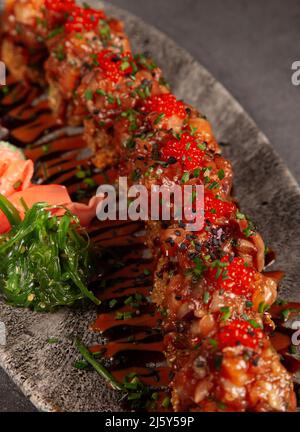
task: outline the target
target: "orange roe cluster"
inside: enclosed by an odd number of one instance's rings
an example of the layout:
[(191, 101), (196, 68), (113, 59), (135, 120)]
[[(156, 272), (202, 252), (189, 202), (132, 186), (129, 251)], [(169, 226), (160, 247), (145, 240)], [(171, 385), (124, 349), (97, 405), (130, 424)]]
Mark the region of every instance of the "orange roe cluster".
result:
[(75, 6), (75, 0), (45, 0), (45, 6), (47, 10), (59, 13), (60, 12), (70, 12)]
[(238, 295), (244, 295), (246, 296), (253, 293), (254, 288), (255, 274), (256, 274), (255, 270), (251, 267), (247, 267), (243, 259), (237, 257), (232, 260), (227, 256), (222, 258), (218, 267), (210, 269), (210, 274), (209, 276), (212, 282), (217, 285), (218, 289), (223, 290), (228, 292), (232, 292)]
[(104, 50), (98, 54), (97, 61), (99, 66), (102, 70), (107, 78), (113, 82), (118, 82), (122, 77), (133, 74), (136, 66), (132, 56), (129, 52), (121, 54), (116, 54), (109, 50)]
[(247, 321), (240, 320), (236, 319), (231, 322), (227, 325), (221, 328), (218, 337), (219, 347), (222, 349), (228, 347), (234, 347), (240, 345), (254, 350), (259, 348), (262, 341), (264, 337), (263, 332), (261, 328), (257, 328), (257, 324), (254, 325)]
[(181, 162), (183, 166), (183, 168), (189, 171), (200, 167), (203, 165), (203, 161), (205, 154), (206, 145), (201, 143), (193, 136), (190, 133), (184, 132), (179, 139), (174, 137), (168, 141), (164, 147), (161, 152), (162, 160), (166, 162), (176, 159), (176, 161)]
[(175, 116), (179, 117), (180, 119), (184, 119), (186, 116), (185, 106), (183, 102), (177, 100), (175, 96), (171, 94), (161, 94), (163, 95), (152, 96), (145, 102), (144, 106), (144, 110), (147, 112), (162, 114), (168, 118)]
[(100, 10), (96, 10), (91, 8), (84, 8), (76, 7), (71, 11), (65, 26), (66, 31), (70, 33), (75, 32), (81, 32), (82, 30), (89, 31), (97, 30), (100, 20), (105, 20), (106, 16), (104, 12)]
[(205, 209), (205, 220), (210, 222), (212, 224), (216, 224), (219, 219), (223, 218), (230, 219), (231, 216), (236, 213), (236, 206), (231, 202), (226, 202), (214, 196), (212, 192), (206, 191), (204, 200), (205, 204), (204, 211)]

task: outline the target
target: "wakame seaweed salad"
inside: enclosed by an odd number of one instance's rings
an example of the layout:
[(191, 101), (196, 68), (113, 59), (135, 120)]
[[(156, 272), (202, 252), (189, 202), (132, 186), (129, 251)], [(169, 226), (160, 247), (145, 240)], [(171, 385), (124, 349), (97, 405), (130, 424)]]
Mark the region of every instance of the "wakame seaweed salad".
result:
[(60, 306), (69, 306), (84, 298), (88, 298), (98, 305), (99, 301), (87, 287), (88, 277), (91, 273), (89, 241), (81, 227), (77, 218), (67, 210), (60, 216), (56, 216), (55, 212), (64, 208), (58, 206), (52, 207), (44, 203), (38, 203), (28, 210), (24, 202), (25, 212), (24, 220), (21, 219), (17, 210), (4, 196), (0, 195), (0, 208), (5, 214), (11, 225), (11, 230), (7, 233), (0, 236), (0, 290), (9, 304), (19, 307), (28, 307), (36, 311), (51, 311)]

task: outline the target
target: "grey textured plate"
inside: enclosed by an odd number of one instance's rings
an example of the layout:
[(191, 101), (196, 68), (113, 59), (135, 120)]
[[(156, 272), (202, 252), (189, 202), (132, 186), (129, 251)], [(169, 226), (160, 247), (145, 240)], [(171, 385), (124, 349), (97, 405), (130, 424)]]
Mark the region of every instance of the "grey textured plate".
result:
[[(177, 46), (163, 34), (133, 16), (110, 5), (105, 5), (107, 12), (124, 20), (135, 51), (148, 51), (163, 69), (168, 80), (172, 83), (175, 93), (200, 109), (205, 113), (212, 123), (218, 139), (231, 144), (224, 151), (234, 164), (236, 193), (244, 211), (249, 213), (255, 220), (268, 245), (277, 251), (277, 262), (276, 267), (284, 270), (286, 275), (280, 294), (284, 299), (299, 301), (298, 276), (300, 260), (300, 188), (272, 148), (267, 139), (232, 96), (198, 63), (186, 52)], [(72, 365), (77, 355), (73, 347), (74, 337), (78, 335), (86, 342), (99, 342), (101, 336), (90, 333), (88, 327), (95, 314), (95, 310), (63, 310), (53, 315), (43, 315), (24, 310), (17, 310), (0, 303), (0, 320), (6, 323), (8, 334), (7, 346), (0, 349), (0, 363), (22, 390), (40, 410), (53, 411), (112, 411), (120, 409), (116, 394), (110, 391), (97, 374), (78, 371)], [(59, 343), (51, 345), (46, 340), (53, 337), (59, 339)], [(99, 1), (94, 1), (95, 6), (99, 8)]]

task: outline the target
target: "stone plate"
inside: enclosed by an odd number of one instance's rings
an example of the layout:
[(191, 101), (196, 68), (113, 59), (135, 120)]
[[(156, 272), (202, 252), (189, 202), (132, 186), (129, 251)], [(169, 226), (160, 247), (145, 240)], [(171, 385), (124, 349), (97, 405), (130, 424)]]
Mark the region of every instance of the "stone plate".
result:
[[(111, 5), (104, 4), (108, 13), (124, 20), (135, 51), (148, 51), (159, 65), (163, 67), (166, 77), (172, 85), (176, 95), (199, 108), (211, 121), (218, 139), (229, 144), (224, 149), (224, 153), (234, 164), (236, 194), (244, 211), (254, 218), (268, 245), (277, 251), (277, 261), (276, 268), (282, 269), (287, 273), (280, 291), (280, 296), (291, 301), (300, 301), (300, 292), (297, 278), (300, 261), (300, 189), (288, 170), (273, 149), (267, 139), (243, 109), (221, 84), (185, 51), (180, 48), (163, 34), (136, 17)], [(7, 346), (0, 349), (0, 364), (38, 409), (44, 411), (115, 411), (120, 409), (117, 395), (111, 391), (96, 373), (79, 371), (72, 366), (78, 355), (73, 346), (74, 337), (78, 336), (86, 343), (99, 342), (100, 336), (89, 331), (89, 325), (97, 313), (93, 308), (72, 310), (66, 309), (54, 314), (39, 314), (26, 310), (14, 309), (0, 302), (0, 320), (6, 324), (7, 332)], [(57, 338), (60, 343), (50, 344), (46, 341), (50, 338)], [(99, 1), (94, 1), (94, 6), (99, 7)]]

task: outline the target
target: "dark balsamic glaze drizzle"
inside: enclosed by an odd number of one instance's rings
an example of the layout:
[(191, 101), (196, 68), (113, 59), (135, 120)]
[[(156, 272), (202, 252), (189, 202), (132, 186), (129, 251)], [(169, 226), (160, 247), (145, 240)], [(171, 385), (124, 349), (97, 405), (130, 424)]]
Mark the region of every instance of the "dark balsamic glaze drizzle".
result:
[[(145, 239), (143, 235), (144, 224), (129, 222), (106, 222), (95, 221), (87, 231), (95, 247), (100, 250), (101, 259), (99, 263), (98, 274), (91, 283), (91, 287), (102, 301), (97, 319), (91, 326), (91, 330), (102, 334), (106, 341), (105, 345), (98, 345), (90, 348), (93, 353), (101, 353), (101, 360), (120, 382), (130, 373), (137, 373), (143, 383), (152, 387), (159, 394), (158, 398), (151, 408), (162, 410), (161, 403), (168, 393), (168, 386), (171, 380), (171, 372), (166, 363), (163, 344), (162, 318), (155, 305), (151, 303), (151, 295), (154, 264), (145, 246)], [(1, 127), (8, 130), (6, 140), (24, 149), (26, 156), (35, 162), (35, 181), (40, 184), (56, 183), (66, 186), (73, 200), (85, 202), (94, 195), (97, 185), (114, 181), (117, 175), (117, 169), (111, 168), (102, 173), (94, 167), (90, 159), (84, 157), (85, 144), (80, 134), (72, 136), (63, 135), (58, 138), (36, 143), (51, 132), (59, 130), (59, 126), (50, 111), (46, 99), (41, 97), (41, 91), (38, 87), (24, 88), (21, 84), (14, 82), (9, 76), (7, 90), (0, 92), (0, 105)], [(300, 361), (291, 355), (291, 331), (284, 326), (281, 317), (282, 311), (289, 310), (290, 315), (300, 312), (300, 304), (293, 303), (273, 307), (270, 312), (277, 326), (271, 337), (274, 346), (282, 356), (282, 360), (288, 370), (293, 374), (300, 371)], [(88, 173), (89, 182), (82, 178), (81, 172)], [(267, 261), (273, 261), (275, 256), (272, 251)], [(295, 390), (300, 393), (299, 385), (295, 382)], [(278, 279), (282, 275), (278, 271)]]
[[(89, 237), (101, 258), (97, 265), (99, 274), (90, 282), (90, 287), (102, 301), (100, 306), (97, 320), (91, 324), (91, 330), (102, 334), (106, 344), (89, 347), (93, 353), (101, 353), (101, 361), (120, 382), (130, 373), (136, 373), (143, 384), (150, 386), (157, 395), (151, 409), (165, 410), (160, 404), (169, 394), (168, 385), (172, 374), (165, 360), (163, 344), (163, 335), (161, 327), (162, 317), (151, 300), (152, 280), (154, 264), (149, 252), (145, 246), (144, 227), (142, 223), (125, 222), (101, 222), (96, 219), (88, 230)], [(95, 169), (90, 159), (82, 157), (85, 144), (81, 135), (70, 136), (62, 136), (48, 142), (36, 143), (58, 128), (45, 100), (42, 100), (32, 108), (32, 101), (41, 95), (36, 87), (30, 91), (23, 90), (18, 84), (12, 83), (9, 91), (0, 102), (1, 126), (9, 130), (6, 140), (24, 149), (25, 155), (35, 161), (35, 182), (42, 184), (54, 183), (66, 186), (73, 200), (85, 202), (94, 195), (97, 185), (114, 181), (117, 171), (111, 168), (102, 173)], [(88, 178), (94, 181), (85, 183), (82, 172), (88, 172)], [(15, 90), (15, 97), (10, 96)]]

